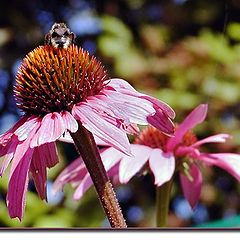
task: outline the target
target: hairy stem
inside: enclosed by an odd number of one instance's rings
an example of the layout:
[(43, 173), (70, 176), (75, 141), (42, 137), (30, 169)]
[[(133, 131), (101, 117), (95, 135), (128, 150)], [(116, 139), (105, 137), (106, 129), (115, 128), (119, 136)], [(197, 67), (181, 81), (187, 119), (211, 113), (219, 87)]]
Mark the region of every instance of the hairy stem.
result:
[(172, 180), (170, 180), (162, 185), (162, 186), (156, 188), (156, 223), (157, 227), (166, 227), (167, 225), (169, 208), (170, 196), (172, 184)]
[(104, 167), (97, 147), (94, 139), (92, 133), (82, 126), (81, 122), (78, 122), (79, 127), (77, 133), (71, 133), (71, 136), (75, 144), (76, 148), (81, 156), (91, 177), (97, 192), (100, 201), (108, 219), (112, 228), (123, 228), (127, 227), (127, 226), (123, 217), (122, 212), (117, 199), (111, 183), (108, 177)]

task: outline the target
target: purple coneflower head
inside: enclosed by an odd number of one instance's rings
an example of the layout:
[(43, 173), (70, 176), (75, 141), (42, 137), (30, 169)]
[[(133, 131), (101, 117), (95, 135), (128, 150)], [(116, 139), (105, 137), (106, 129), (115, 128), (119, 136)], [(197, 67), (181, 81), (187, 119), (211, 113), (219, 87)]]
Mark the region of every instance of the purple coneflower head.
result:
[(56, 48), (51, 45), (37, 47), (25, 57), (16, 77), (16, 85), (14, 89), (17, 105), (24, 113), (20, 120), (9, 130), (0, 136), (0, 157), (3, 157), (0, 166), (0, 176), (4, 172), (12, 160), (10, 172), (7, 199), (7, 204), (10, 216), (22, 219), (25, 203), (25, 197), (28, 184), (29, 171), (32, 175), (38, 193), (42, 199), (46, 199), (46, 168), (53, 167), (58, 161), (56, 150), (55, 141), (61, 138), (69, 132), (73, 133), (77, 131), (80, 123), (95, 136), (106, 144), (113, 147), (126, 154), (131, 155), (131, 149), (126, 133), (134, 134), (138, 132), (137, 124), (145, 125), (150, 124), (158, 127), (165, 133), (171, 135), (174, 131), (174, 126), (171, 119), (175, 117), (174, 111), (166, 104), (149, 96), (137, 92), (132, 86), (122, 79), (108, 79), (106, 72), (100, 62), (95, 57), (91, 57), (88, 52), (74, 45), (64, 48)]
[[(37, 116), (43, 118), (49, 114), (56, 113), (50, 117), (55, 120), (55, 126), (60, 128), (61, 136), (66, 129), (72, 132), (77, 131), (77, 124), (75, 120), (79, 120), (86, 128), (101, 139), (122, 151), (129, 152), (128, 142), (125, 132), (130, 133), (135, 133), (138, 131), (136, 124), (141, 124), (145, 125), (149, 123), (158, 126), (161, 130), (167, 134), (173, 134), (174, 128), (171, 118), (175, 117), (174, 111), (166, 104), (149, 96), (139, 93), (129, 84), (125, 81), (120, 79), (108, 79), (106, 72), (100, 62), (94, 57), (90, 57), (88, 52), (74, 45), (70, 45), (67, 49), (61, 48), (56, 48), (50, 45), (45, 45), (35, 49), (27, 55), (22, 64), (17, 75), (17, 82), (14, 90), (16, 99), (17, 105), (27, 116)], [(67, 117), (61, 117), (64, 112)]]
[[(128, 156), (111, 147), (102, 150), (101, 155), (105, 168), (111, 178), (117, 183), (126, 183), (134, 176), (138, 173), (149, 171), (154, 177), (155, 181), (155, 185), (160, 186), (170, 180), (173, 176), (174, 172), (178, 172), (180, 176), (181, 185), (185, 197), (193, 209), (196, 205), (200, 196), (202, 181), (202, 175), (199, 166), (203, 165), (220, 167), (229, 173), (240, 182), (240, 155), (233, 153), (205, 153), (200, 151), (201, 144), (210, 143), (223, 143), (231, 136), (227, 134), (218, 134), (199, 140), (191, 131), (196, 125), (204, 121), (207, 113), (207, 105), (202, 104), (193, 110), (176, 129), (174, 137), (169, 137), (154, 127), (148, 126), (136, 137), (134, 142), (131, 146), (132, 156)], [(89, 175), (86, 171), (81, 159), (77, 159), (71, 164), (63, 170), (54, 183), (54, 190), (55, 192), (63, 188), (65, 184), (70, 183), (77, 187), (74, 194), (74, 198), (79, 200), (92, 184)], [(75, 168), (76, 164), (79, 168)]]
[(29, 115), (36, 115), (43, 116), (49, 113), (67, 111), (71, 112), (74, 105), (75, 104), (85, 101), (88, 97), (96, 95), (106, 86), (107, 74), (100, 62), (94, 57), (89, 56), (88, 52), (74, 45), (69, 46), (67, 49), (63, 48), (56, 48), (51, 45), (44, 45), (35, 49), (26, 56), (19, 70), (16, 78), (15, 95), (18, 108), (19, 108)]

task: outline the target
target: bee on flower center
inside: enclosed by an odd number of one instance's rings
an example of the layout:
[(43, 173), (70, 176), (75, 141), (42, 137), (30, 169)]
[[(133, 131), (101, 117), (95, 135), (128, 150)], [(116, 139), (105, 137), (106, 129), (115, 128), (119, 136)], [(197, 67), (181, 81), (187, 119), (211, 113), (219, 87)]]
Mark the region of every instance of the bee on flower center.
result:
[(45, 35), (45, 44), (51, 45), (56, 48), (67, 48), (72, 44), (74, 43), (76, 37), (74, 33), (70, 31), (70, 29), (63, 23), (55, 23), (52, 27), (50, 31)]
[(45, 37), (45, 45), (37, 47), (29, 53), (23, 60), (16, 77), (16, 83), (14, 91), (18, 107), (26, 114), (43, 116), (47, 113), (66, 111), (70, 111), (75, 104), (85, 100), (87, 97), (98, 94), (105, 86), (108, 78), (105, 70), (101, 63), (96, 58), (80, 47), (74, 44), (75, 36), (64, 23), (55, 23)]

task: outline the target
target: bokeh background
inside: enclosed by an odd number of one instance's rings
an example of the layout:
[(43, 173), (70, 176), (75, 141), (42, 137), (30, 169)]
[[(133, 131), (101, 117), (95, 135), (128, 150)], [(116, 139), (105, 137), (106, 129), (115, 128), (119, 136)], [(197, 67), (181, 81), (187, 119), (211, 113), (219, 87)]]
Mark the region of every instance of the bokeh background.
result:
[[(240, 9), (240, 0), (154, 0), (120, 0), (116, 1), (106, 0), (97, 1), (77, 0), (60, 1), (50, 0), (36, 1), (18, 0), (3, 0), (0, 7), (0, 135), (18, 120), (21, 114), (16, 107), (12, 91), (18, 66), (26, 54), (39, 45), (43, 44), (44, 36), (49, 30), (54, 22), (65, 22), (77, 36), (77, 43), (101, 60), (108, 70), (109, 76), (123, 78), (140, 90), (165, 101), (173, 107), (177, 114), (176, 121), (181, 121), (189, 111), (201, 103), (209, 103), (208, 120), (195, 129), (200, 138), (221, 132), (232, 134), (234, 138), (226, 144), (211, 145), (203, 150), (210, 151), (219, 151), (240, 152)], [(70, 162), (78, 156), (71, 144), (58, 143), (60, 163), (48, 173), (48, 203), (41, 201), (37, 196), (34, 185), (30, 182), (25, 215), (22, 222), (8, 217), (5, 201), (7, 186), (7, 173), (0, 180), (0, 227), (109, 227), (108, 223), (98, 202), (94, 189), (90, 189), (80, 201), (72, 201), (73, 189), (69, 186), (55, 196), (51, 196), (51, 186), (58, 173)], [(214, 168), (204, 170), (204, 185), (200, 202), (193, 212), (183, 197), (176, 178), (171, 198), (169, 221), (169, 227), (240, 227), (240, 186), (235, 179), (220, 169)], [(116, 191), (129, 227), (155, 227), (155, 192), (152, 175), (135, 177), (129, 184), (116, 187)]]

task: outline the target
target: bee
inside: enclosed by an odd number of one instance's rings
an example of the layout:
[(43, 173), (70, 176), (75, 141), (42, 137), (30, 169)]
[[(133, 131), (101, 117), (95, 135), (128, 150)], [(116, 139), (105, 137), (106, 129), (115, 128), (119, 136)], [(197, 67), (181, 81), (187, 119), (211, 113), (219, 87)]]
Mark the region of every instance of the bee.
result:
[(76, 35), (72, 32), (70, 30), (65, 23), (54, 23), (50, 31), (45, 35), (45, 44), (51, 45), (56, 48), (67, 48), (72, 44), (75, 42)]

